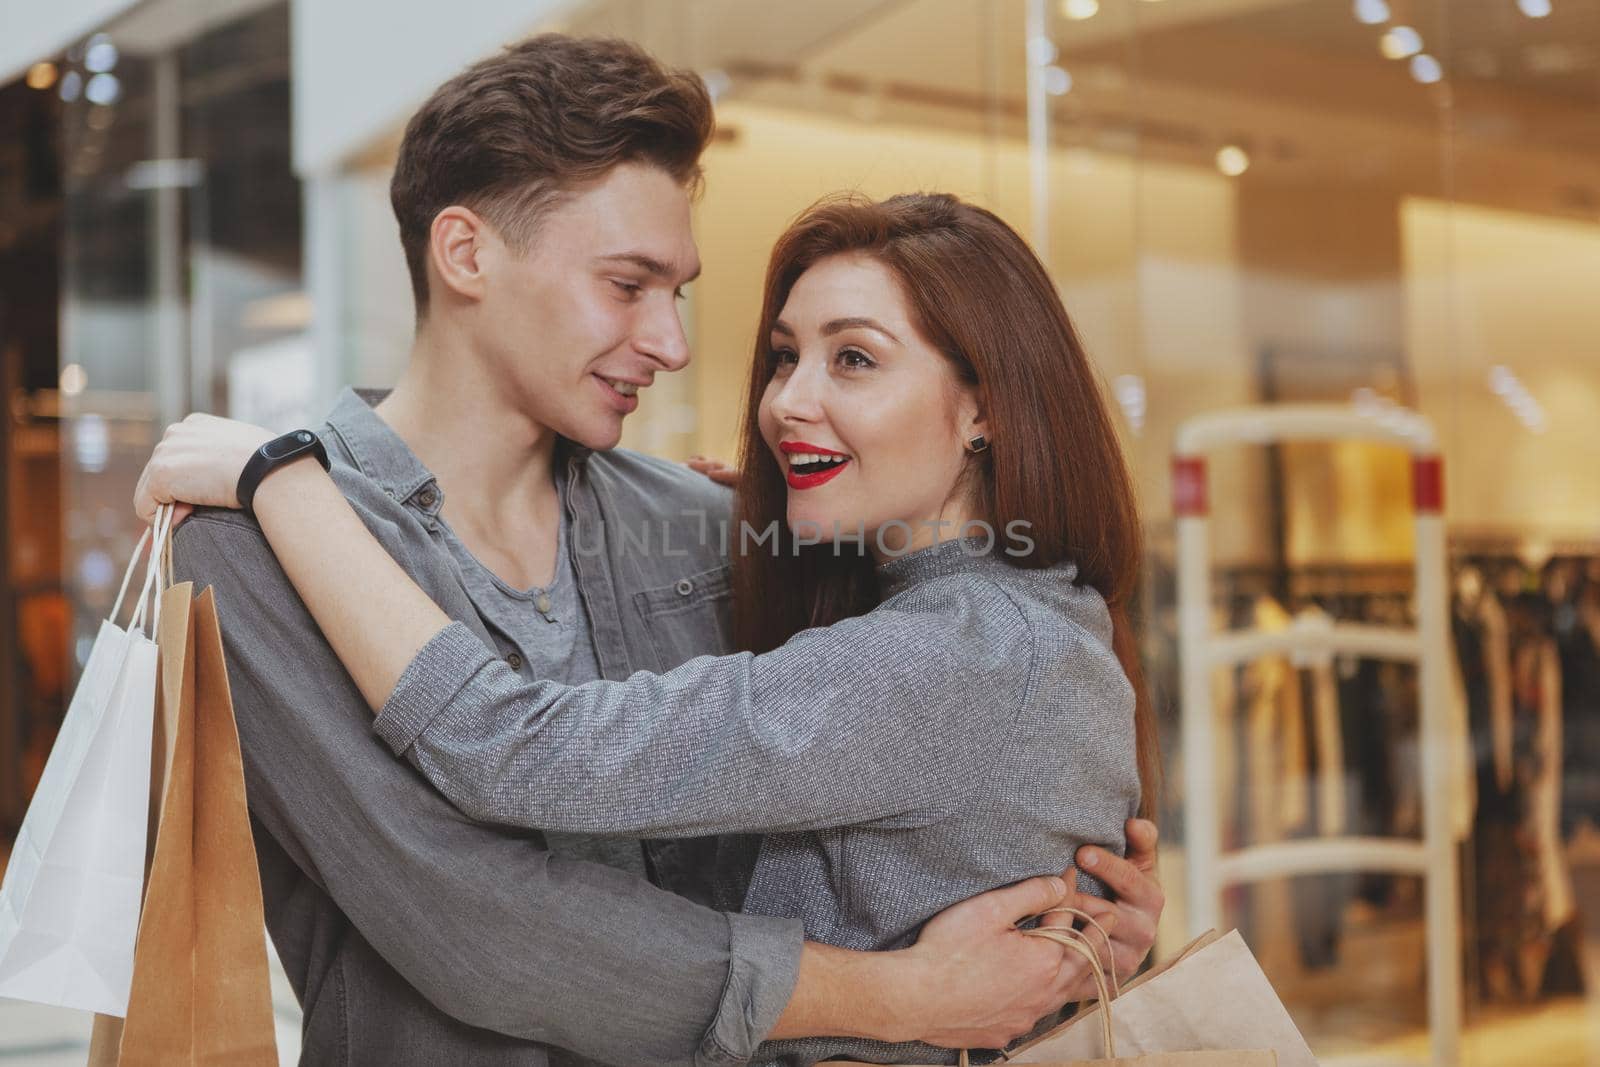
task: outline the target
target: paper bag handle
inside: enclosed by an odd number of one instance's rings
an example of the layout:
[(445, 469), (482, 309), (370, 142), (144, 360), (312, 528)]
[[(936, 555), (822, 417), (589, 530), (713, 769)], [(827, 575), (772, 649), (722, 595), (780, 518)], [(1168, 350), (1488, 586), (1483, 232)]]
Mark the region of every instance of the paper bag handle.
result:
[[(173, 509), (172, 505), (163, 505), (158, 508), (153, 528), (147, 532), (151, 539), (145, 577), (134, 612), (129, 624), (129, 631), (143, 627), (148, 605), (154, 604), (149, 633), (152, 638), (159, 626), (160, 612), (160, 599), (164, 586), (162, 579), (162, 557), (171, 532)], [(124, 591), (120, 592), (113, 610), (113, 621), (119, 612), (126, 586), (126, 577)], [(144, 548), (145, 540), (142, 536), (139, 546), (140, 551)], [(133, 561), (137, 562), (138, 550)]]
[(1111, 997), (1105, 974), (1096, 953), (1083, 932), (1072, 928), (1045, 928), (1041, 927), (1019, 931), (1027, 936), (1041, 937), (1053, 941), (1083, 956), (1090, 966), (1099, 994), (1102, 1032), (1106, 1058), (1116, 1059), (1115, 1043), (1111, 1015)]
[(1108, 933), (1100, 923), (1091, 915), (1076, 908), (1065, 906), (1046, 910), (1039, 915), (1062, 914), (1069, 914), (1084, 920), (1099, 933), (1106, 947), (1107, 958), (1110, 962), (1109, 981), (1113, 999), (1121, 995), (1120, 983), (1115, 960), (1115, 951)]
[(152, 527), (147, 526), (142, 533), (128, 564), (114, 604), (108, 616), (108, 620), (114, 623), (120, 614), (123, 602), (135, 568), (151, 538)]
[[(1087, 942), (1087, 934), (1072, 928), (1040, 928), (1020, 929), (1023, 935), (1043, 938), (1054, 941), (1084, 957), (1091, 969), (1099, 996), (1100, 1018), (1105, 1055), (1109, 1059), (1116, 1058), (1115, 1041), (1111, 1017), (1111, 993), (1104, 970), (1093, 947)], [(969, 1051), (963, 1048), (959, 1054), (959, 1067), (970, 1067)], [(1078, 911), (1079, 916), (1089, 919), (1105, 937), (1105, 932), (1090, 916)], [(1041, 914), (1075, 911), (1077, 909), (1064, 908), (1051, 910)]]

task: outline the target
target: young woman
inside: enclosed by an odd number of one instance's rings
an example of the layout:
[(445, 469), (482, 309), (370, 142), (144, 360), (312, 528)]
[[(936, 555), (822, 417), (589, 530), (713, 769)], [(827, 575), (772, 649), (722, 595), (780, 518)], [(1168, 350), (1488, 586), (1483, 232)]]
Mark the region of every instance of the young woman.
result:
[[(878, 203), (844, 199), (814, 206), (779, 240), (770, 263), (745, 416), (734, 549), (735, 631), (742, 653), (695, 659), (667, 673), (576, 686), (524, 681), (462, 625), (452, 623), (384, 554), (316, 463), (292, 464), (260, 485), (253, 509), (283, 566), (376, 713), (375, 731), (466, 813), (484, 820), (571, 832), (634, 835), (765, 834), (740, 880), (744, 910), (802, 918), (809, 938), (859, 950), (904, 947), (932, 914), (975, 893), (1066, 866), (1085, 841), (1122, 851), (1124, 822), (1156, 795), (1155, 739), (1126, 613), (1141, 549), (1132, 487), (1099, 386), (1048, 275), (1020, 238), (993, 214), (946, 195), (906, 195)], [(250, 451), (268, 437), (207, 419), (148, 471), (142, 501), (188, 499), (195, 484), (234, 485)], [(809, 1039), (763, 1045), (771, 1063), (808, 1064), (839, 1054), (882, 1062), (954, 1062), (952, 1053), (924, 1046)], [(229, 493), (187, 502), (237, 507)], [(192, 435), (210, 433), (215, 447), (196, 448)]]

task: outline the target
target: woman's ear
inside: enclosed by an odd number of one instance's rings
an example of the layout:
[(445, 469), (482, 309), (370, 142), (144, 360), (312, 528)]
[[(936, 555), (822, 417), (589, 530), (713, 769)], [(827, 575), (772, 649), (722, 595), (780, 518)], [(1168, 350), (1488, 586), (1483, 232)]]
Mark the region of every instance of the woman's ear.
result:
[(958, 412), (958, 425), (962, 427), (961, 439), (968, 452), (980, 452), (987, 448), (990, 441), (989, 428), (982, 403), (975, 387), (969, 387), (962, 390), (960, 405)]

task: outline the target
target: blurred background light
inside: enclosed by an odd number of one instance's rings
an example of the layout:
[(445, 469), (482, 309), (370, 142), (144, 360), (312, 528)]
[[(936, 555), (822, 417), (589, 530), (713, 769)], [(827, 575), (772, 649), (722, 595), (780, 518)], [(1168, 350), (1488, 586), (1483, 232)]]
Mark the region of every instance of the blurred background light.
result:
[(115, 103), (120, 95), (120, 83), (114, 74), (106, 73), (100, 73), (93, 76), (89, 81), (85, 90), (85, 96), (92, 103), (103, 106)]
[(27, 72), (25, 80), (28, 87), (37, 90), (45, 90), (50, 88), (55, 84), (58, 72), (54, 63), (46, 61), (33, 64)]
[(1429, 84), (1438, 82), (1442, 77), (1442, 67), (1436, 58), (1424, 52), (1413, 57), (1410, 62), (1410, 71), (1413, 78), (1420, 83)]
[(1388, 21), (1391, 16), (1391, 12), (1385, 0), (1354, 0), (1354, 16), (1361, 23), (1371, 25), (1377, 25)]
[(1385, 57), (1391, 59), (1403, 59), (1417, 54), (1422, 51), (1423, 43), (1420, 34), (1411, 27), (1402, 25), (1391, 28), (1380, 38), (1380, 50)]
[(1236, 145), (1228, 145), (1220, 148), (1216, 155), (1216, 165), (1219, 171), (1228, 177), (1236, 177), (1243, 174), (1248, 168), (1250, 164), (1249, 156), (1244, 149)]

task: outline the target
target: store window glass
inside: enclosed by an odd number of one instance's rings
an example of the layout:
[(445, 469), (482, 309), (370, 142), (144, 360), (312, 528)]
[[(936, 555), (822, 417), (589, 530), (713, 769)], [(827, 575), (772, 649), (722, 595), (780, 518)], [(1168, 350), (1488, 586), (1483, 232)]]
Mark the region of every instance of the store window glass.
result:
[(288, 7), (281, 3), (212, 4), (170, 0), (145, 5), (71, 46), (61, 60), (60, 115), (64, 167), (60, 371), (56, 395), (62, 469), (63, 581), (75, 604), (71, 661), (80, 662), (112, 600), (138, 531), (129, 496), (139, 471), (165, 426), (193, 410), (232, 412), (267, 423), (308, 418), (296, 382), (309, 377), (309, 351), (295, 341), (309, 321), (309, 307), (301, 291), (300, 187), (290, 171)]

